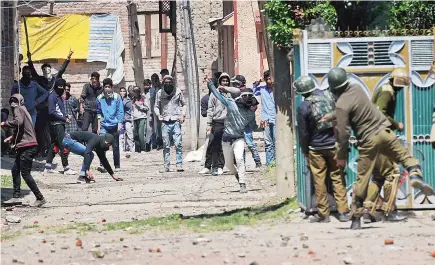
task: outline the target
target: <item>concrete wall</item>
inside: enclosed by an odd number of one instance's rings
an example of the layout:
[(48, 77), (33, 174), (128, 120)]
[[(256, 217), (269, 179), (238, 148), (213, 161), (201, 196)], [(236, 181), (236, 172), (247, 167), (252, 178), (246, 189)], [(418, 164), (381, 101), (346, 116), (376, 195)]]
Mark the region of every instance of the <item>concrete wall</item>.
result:
[[(202, 83), (203, 78), (206, 74), (211, 75), (212, 71), (217, 71), (218, 47), (218, 32), (211, 30), (209, 23), (210, 18), (222, 17), (223, 10), (222, 1), (215, 1), (205, 0), (203, 1), (190, 1), (190, 5), (192, 13), (192, 23), (196, 45), (198, 65), (199, 81), (200, 81), (201, 97), (209, 92), (206, 85)], [(183, 17), (182, 1), (177, 1), (177, 43), (178, 47), (177, 58), (177, 70), (176, 77), (178, 87), (183, 90), (187, 101), (189, 94), (187, 83), (185, 69), (185, 37)], [(199, 140), (200, 144), (204, 141), (205, 135), (205, 118), (201, 118), (200, 135)], [(187, 116), (186, 124), (183, 128), (185, 134), (190, 135), (190, 116)], [(199, 106), (199, 102), (196, 102), (197, 106)], [(194, 82), (196, 86), (196, 82), (194, 78)]]

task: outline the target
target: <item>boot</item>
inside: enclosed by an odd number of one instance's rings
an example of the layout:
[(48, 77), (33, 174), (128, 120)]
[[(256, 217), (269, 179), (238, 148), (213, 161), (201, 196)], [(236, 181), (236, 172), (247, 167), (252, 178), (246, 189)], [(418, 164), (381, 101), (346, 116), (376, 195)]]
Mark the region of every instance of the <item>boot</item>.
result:
[(425, 182), (421, 176), (415, 175), (410, 177), (411, 185), (413, 188), (421, 190), (424, 195), (429, 196), (435, 195), (435, 191), (434, 190), (430, 185)]
[(376, 218), (369, 213), (367, 212), (363, 214), (363, 222), (366, 224), (377, 222)]
[(352, 224), (351, 222), (351, 227), (349, 228), (353, 230), (357, 230), (361, 229), (361, 220), (360, 218), (352, 217), (351, 220)]

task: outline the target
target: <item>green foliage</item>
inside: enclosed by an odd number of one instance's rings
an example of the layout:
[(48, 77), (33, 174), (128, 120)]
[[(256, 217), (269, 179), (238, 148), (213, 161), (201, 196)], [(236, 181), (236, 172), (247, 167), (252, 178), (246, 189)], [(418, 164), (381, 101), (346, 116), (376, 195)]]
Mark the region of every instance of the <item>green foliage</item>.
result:
[(430, 29), (434, 26), (435, 22), (435, 3), (430, 1), (409, 0), (405, 1), (399, 1), (395, 0), (390, 2), (388, 21), (388, 26), (390, 30), (399, 30), (404, 28), (413, 29)]
[(270, 23), (267, 28), (272, 40), (275, 44), (287, 47), (292, 47), (293, 30), (298, 28), (303, 29), (310, 24), (311, 20), (320, 17), (324, 19), (327, 24), (334, 28), (337, 19), (334, 7), (327, 1), (288, 1), (272, 0), (265, 3), (265, 14), (270, 19)]
[[(263, 11), (268, 18), (270, 22), (267, 29), (271, 39), (274, 43), (280, 46), (291, 47), (293, 42), (293, 29), (303, 29), (310, 24), (311, 19), (323, 18), (333, 31), (340, 24), (343, 30), (348, 28), (355, 30), (359, 28), (360, 30), (377, 28), (381, 30), (386, 29), (395, 30), (399, 31), (403, 29), (431, 29), (435, 24), (435, 2), (429, 1), (409, 0), (401, 1), (397, 0), (391, 1), (354, 1), (347, 3), (339, 1), (338, 2), (328, 1), (292, 1), (270, 0), (265, 3)], [(336, 10), (343, 9), (348, 11), (337, 13)]]

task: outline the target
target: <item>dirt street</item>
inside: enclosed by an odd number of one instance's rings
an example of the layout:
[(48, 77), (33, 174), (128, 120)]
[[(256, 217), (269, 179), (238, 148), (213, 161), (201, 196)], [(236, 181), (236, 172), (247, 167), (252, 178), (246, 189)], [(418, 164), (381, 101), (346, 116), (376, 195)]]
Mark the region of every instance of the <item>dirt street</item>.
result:
[[(298, 210), (289, 210), (286, 218), (268, 219), (222, 231), (198, 232), (194, 229), (170, 229), (171, 224), (159, 224), (159, 219), (149, 221), (151, 216), (167, 216), (172, 213), (199, 219), (198, 226), (206, 231), (208, 218), (212, 219), (232, 210), (259, 205), (276, 199), (276, 186), (264, 171), (255, 170), (249, 152), (247, 156), (250, 181), (248, 194), (239, 194), (235, 178), (227, 173), (220, 177), (204, 176), (197, 174), (201, 167), (199, 162), (185, 163), (185, 173), (158, 174), (162, 161), (161, 150), (145, 154), (134, 154), (130, 159), (122, 158), (120, 171), (117, 175), (124, 178), (124, 182), (115, 182), (106, 174), (96, 174), (96, 184), (75, 184), (76, 176), (50, 175), (35, 172), (34, 175), (48, 201), (43, 209), (33, 209), (26, 207), (16, 207), (8, 211), (2, 207), (2, 225), (1, 264), (227, 264), (378, 264), (435, 264), (435, 244), (435, 222), (430, 220), (429, 212), (417, 212), (406, 224), (376, 223), (358, 231), (349, 230), (350, 223), (339, 223), (335, 218), (330, 224), (311, 224), (301, 218)], [(12, 159), (2, 157), (2, 175), (8, 175)], [(3, 224), (7, 215), (21, 217), (21, 223)], [(79, 169), (82, 160), (76, 156), (71, 156), (70, 163), (74, 169)], [(11, 195), (10, 189), (2, 189), (2, 200)], [(23, 201), (34, 201), (34, 195), (28, 194)], [(35, 170), (42, 169), (43, 163), (35, 163)], [(385, 239), (393, 239), (393, 244), (385, 245)], [(218, 224), (225, 228), (225, 220)], [(136, 227), (149, 227), (138, 231)], [(97, 166), (98, 158), (92, 165)]]

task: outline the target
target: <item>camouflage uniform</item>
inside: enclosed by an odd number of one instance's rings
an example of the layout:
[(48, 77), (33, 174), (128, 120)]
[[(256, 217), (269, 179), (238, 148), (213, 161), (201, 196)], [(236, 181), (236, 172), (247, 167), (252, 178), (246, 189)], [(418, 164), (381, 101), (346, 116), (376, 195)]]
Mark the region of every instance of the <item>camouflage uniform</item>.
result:
[[(395, 203), (395, 196), (398, 188), (397, 185), (400, 178), (400, 172), (398, 166), (392, 162), (390, 160), (385, 154), (379, 154), (373, 173), (372, 180), (369, 185), (367, 197), (364, 203), (364, 207), (373, 215), (375, 208), (383, 210), (388, 214), (396, 208)], [(372, 102), (377, 106), (379, 110), (383, 112), (386, 117), (391, 124), (389, 127), (392, 130), (400, 130), (398, 121), (394, 120), (394, 116), (396, 105), (396, 92), (392, 86), (388, 83), (381, 86), (375, 93), (372, 98)], [(384, 200), (378, 200), (380, 191), (383, 185), (384, 189)]]

